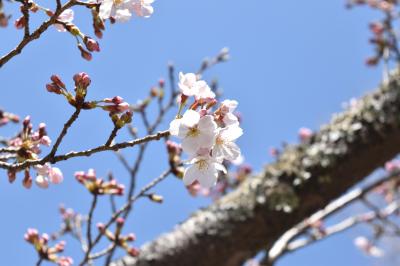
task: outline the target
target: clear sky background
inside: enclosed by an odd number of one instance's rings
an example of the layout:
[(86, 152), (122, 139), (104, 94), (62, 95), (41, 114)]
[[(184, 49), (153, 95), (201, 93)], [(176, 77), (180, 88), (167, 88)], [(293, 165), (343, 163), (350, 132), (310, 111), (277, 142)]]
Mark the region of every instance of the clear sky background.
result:
[[(88, 99), (98, 99), (119, 95), (132, 103), (144, 98), (158, 79), (167, 75), (167, 62), (173, 61), (178, 71), (195, 72), (204, 57), (214, 55), (223, 47), (230, 47), (232, 60), (213, 69), (204, 76), (209, 80), (217, 77), (224, 92), (224, 98), (238, 99), (245, 133), (239, 142), (246, 160), (257, 172), (271, 159), (268, 153), (270, 147), (279, 146), (282, 141), (297, 142), (297, 130), (303, 126), (315, 129), (329, 121), (332, 113), (340, 111), (343, 102), (362, 95), (379, 84), (381, 70), (364, 66), (364, 59), (373, 53), (368, 43), (368, 22), (380, 15), (363, 8), (346, 11), (344, 0), (330, 1), (311, 0), (305, 1), (292, 0), (284, 1), (258, 0), (237, 1), (227, 0), (159, 0), (154, 3), (155, 13), (150, 19), (134, 19), (126, 24), (118, 24), (108, 27), (101, 43), (101, 53), (95, 54), (91, 62), (82, 61), (75, 46), (75, 40), (68, 34), (51, 29), (0, 70), (0, 82), (2, 90), (0, 105), (7, 110), (22, 116), (31, 115), (34, 126), (43, 121), (47, 124), (49, 133), (54, 139), (73, 110), (62, 98), (46, 92), (45, 85), (52, 74), (59, 74), (71, 89), (73, 74), (85, 70), (92, 78)], [(22, 238), (27, 227), (37, 227), (40, 231), (52, 232), (58, 229), (60, 220), (57, 209), (60, 202), (84, 214), (88, 211), (90, 197), (83, 187), (76, 182), (73, 176), (74, 171), (95, 168), (99, 176), (104, 176), (112, 169), (118, 179), (126, 183), (128, 175), (112, 153), (105, 153), (88, 158), (75, 159), (58, 164), (65, 174), (65, 183), (45, 190), (34, 187), (27, 192), (20, 184), (20, 179), (13, 185), (8, 184), (5, 172), (0, 173), (0, 253), (3, 265), (31, 265), (37, 260), (34, 251)], [(210, 200), (190, 197), (181, 182), (172, 177), (153, 190), (165, 197), (165, 204), (158, 205), (142, 200), (136, 206), (127, 229), (137, 234), (137, 246), (171, 229), (178, 222), (182, 221), (199, 207), (208, 205)], [(277, 266), (291, 266), (382, 265), (382, 262), (367, 258), (353, 246), (353, 238), (359, 233), (352, 231), (314, 245), (282, 259)], [(88, 148), (103, 144), (113, 126), (105, 113), (98, 110), (83, 113), (60, 148), (60, 152)], [(139, 174), (139, 187), (159, 175), (167, 166), (163, 147), (161, 143), (151, 145)], [(1, 55), (17, 44), (22, 34), (13, 28), (0, 29)], [(92, 36), (89, 13), (78, 11), (77, 26)], [(80, 258), (78, 245), (72, 239), (67, 245), (65, 254)], [(110, 210), (105, 199), (102, 206), (95, 215), (96, 221), (104, 221)], [(1, 135), (10, 136), (18, 130), (19, 126), (1, 128)], [(136, 149), (124, 152), (133, 162)], [(126, 140), (129, 136), (121, 135), (116, 140)], [(160, 129), (167, 129), (167, 119)], [(7, 2), (5, 8), (13, 8)]]

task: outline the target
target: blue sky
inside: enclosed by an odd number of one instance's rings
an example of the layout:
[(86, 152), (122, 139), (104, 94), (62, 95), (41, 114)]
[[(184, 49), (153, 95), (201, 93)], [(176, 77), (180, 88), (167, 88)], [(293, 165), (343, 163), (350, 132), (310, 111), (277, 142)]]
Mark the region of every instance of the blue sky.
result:
[[(364, 59), (373, 52), (368, 43), (368, 22), (380, 15), (363, 9), (345, 10), (344, 1), (293, 1), (249, 0), (245, 1), (213, 0), (159, 0), (154, 3), (155, 13), (150, 19), (135, 19), (128, 23), (109, 26), (100, 42), (102, 52), (95, 54), (91, 63), (80, 59), (73, 37), (51, 29), (24, 50), (22, 54), (11, 61), (0, 71), (0, 83), (3, 89), (0, 105), (7, 110), (23, 116), (30, 114), (34, 124), (46, 122), (50, 136), (55, 137), (73, 110), (61, 98), (46, 92), (45, 85), (52, 74), (59, 74), (71, 88), (73, 74), (84, 71), (92, 77), (88, 98), (95, 99), (119, 95), (132, 103), (144, 98), (160, 77), (167, 77), (167, 63), (173, 61), (178, 71), (190, 72), (196, 71), (203, 57), (215, 55), (222, 47), (230, 47), (232, 60), (214, 68), (205, 75), (208, 80), (217, 77), (226, 98), (239, 100), (245, 133), (239, 142), (246, 160), (258, 171), (271, 159), (268, 153), (270, 147), (279, 146), (282, 141), (297, 142), (297, 130), (303, 126), (314, 129), (330, 120), (331, 114), (341, 110), (341, 104), (353, 97), (358, 97), (372, 89), (379, 83), (381, 72), (364, 66)], [(67, 178), (63, 184), (44, 191), (35, 187), (27, 192), (18, 182), (9, 186), (4, 171), (0, 180), (0, 208), (2, 215), (0, 230), (0, 252), (4, 265), (31, 265), (36, 258), (33, 249), (24, 242), (23, 235), (27, 227), (35, 227), (42, 231), (52, 232), (58, 229), (57, 205), (62, 202), (80, 212), (87, 212), (90, 199), (86, 192), (73, 178), (73, 171), (95, 168), (100, 176), (105, 176), (110, 169), (120, 181), (126, 182), (128, 176), (113, 154), (105, 153), (88, 158), (70, 160), (59, 164)], [(178, 222), (182, 221), (197, 208), (209, 204), (208, 200), (190, 197), (179, 180), (171, 178), (153, 190), (166, 198), (163, 205), (150, 204), (144, 200), (135, 207), (128, 229), (137, 235), (137, 245), (154, 238), (161, 233), (169, 230)], [(350, 232), (333, 238), (293, 254), (281, 260), (278, 266), (341, 265), (373, 265), (374, 261), (364, 256), (353, 247), (352, 240), (356, 233)], [(60, 152), (88, 148), (104, 143), (112, 127), (106, 113), (98, 111), (84, 112), (60, 148)], [(139, 173), (139, 187), (160, 174), (167, 166), (162, 144), (153, 144), (147, 153), (148, 157)], [(4, 53), (16, 45), (22, 34), (12, 27), (0, 30), (1, 41), (0, 54)], [(78, 10), (76, 23), (85, 32), (92, 35), (89, 14)], [(95, 216), (97, 222), (107, 218), (109, 208), (105, 200)], [(65, 254), (80, 258), (76, 242), (69, 241)], [(1, 135), (12, 135), (19, 127), (12, 126), (2, 130)], [(125, 152), (129, 159), (133, 162), (136, 148)], [(160, 129), (165, 129), (169, 123), (167, 119)], [(117, 140), (125, 140), (129, 136), (121, 135)], [(6, 8), (13, 8), (6, 2)]]

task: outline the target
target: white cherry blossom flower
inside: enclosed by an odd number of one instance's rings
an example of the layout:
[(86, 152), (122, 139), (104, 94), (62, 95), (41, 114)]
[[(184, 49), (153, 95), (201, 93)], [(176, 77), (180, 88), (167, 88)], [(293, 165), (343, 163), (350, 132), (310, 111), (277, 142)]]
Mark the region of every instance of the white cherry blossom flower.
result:
[[(72, 23), (72, 22), (74, 18), (74, 11), (71, 9), (67, 9), (61, 13), (58, 18), (59, 21), (66, 23)], [(61, 24), (54, 24), (54, 25), (59, 32), (64, 32), (66, 31), (65, 27)]]
[(193, 182), (197, 180), (201, 186), (201, 187), (205, 188), (209, 188), (215, 185), (217, 181), (218, 177), (218, 171), (222, 171), (226, 173), (225, 167), (217, 160), (209, 155), (199, 156), (195, 158), (191, 161), (191, 165), (184, 171), (183, 181), (186, 186), (190, 186)]
[(193, 73), (189, 73), (185, 74), (181, 72), (179, 74), (179, 81), (178, 86), (182, 94), (186, 95), (187, 96), (193, 96), (197, 94), (197, 86), (196, 88), (197, 79), (196, 75)]
[(214, 143), (217, 132), (217, 125), (214, 120), (214, 117), (210, 115), (206, 115), (201, 118), (198, 112), (191, 110), (187, 110), (181, 119), (176, 119), (170, 123), (170, 134), (183, 139), (182, 144), (182, 150), (191, 155), (196, 154), (200, 148), (205, 148), (212, 147)]
[(132, 0), (103, 0), (101, 3), (99, 13), (100, 18), (105, 19), (112, 17), (117, 21), (120, 22), (125, 22), (129, 20), (131, 18), (133, 10), (133, 4)]
[(232, 161), (236, 160), (241, 154), (240, 148), (233, 142), (243, 134), (243, 130), (236, 124), (231, 126), (220, 129), (218, 134), (216, 138), (215, 144), (212, 151), (213, 156), (217, 158), (221, 158), (226, 159)]
[(133, 9), (137, 16), (144, 17), (149, 17), (153, 14), (154, 10), (152, 6), (150, 5), (155, 1), (153, 0), (134, 0), (132, 1), (133, 7)]

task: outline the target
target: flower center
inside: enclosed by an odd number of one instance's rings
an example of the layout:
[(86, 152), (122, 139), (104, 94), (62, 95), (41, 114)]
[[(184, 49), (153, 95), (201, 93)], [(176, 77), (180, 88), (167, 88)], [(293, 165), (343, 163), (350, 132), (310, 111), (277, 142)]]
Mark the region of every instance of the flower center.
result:
[(202, 159), (203, 160), (200, 160), (196, 163), (199, 170), (204, 170), (208, 169), (208, 164), (206, 160)]
[(196, 127), (191, 127), (193, 128), (189, 128), (189, 130), (187, 134), (187, 137), (196, 137), (200, 135), (200, 130)]
[(224, 141), (219, 135), (216, 139), (216, 144), (219, 145), (223, 145), (224, 143)]
[(113, 0), (114, 4), (114, 5), (118, 5), (122, 4), (123, 0)]

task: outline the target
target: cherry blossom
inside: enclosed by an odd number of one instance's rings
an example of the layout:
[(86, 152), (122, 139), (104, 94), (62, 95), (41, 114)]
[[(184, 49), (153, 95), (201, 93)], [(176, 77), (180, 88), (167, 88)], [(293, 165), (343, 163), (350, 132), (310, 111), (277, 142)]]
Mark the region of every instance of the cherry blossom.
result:
[(34, 167), (37, 172), (37, 176), (35, 180), (35, 182), (39, 187), (44, 188), (48, 188), (49, 184), (49, 183), (58, 184), (62, 182), (63, 180), (63, 175), (60, 169), (56, 167), (51, 167), (50, 163), (47, 163), (43, 165), (38, 165)]
[(186, 96), (195, 96), (196, 101), (197, 100), (206, 99), (211, 99), (215, 98), (215, 94), (204, 80), (198, 80), (196, 74), (192, 73), (183, 74), (181, 71), (179, 74), (179, 81), (178, 86), (182, 94)]
[[(66, 23), (72, 23), (72, 22), (74, 18), (74, 11), (71, 9), (67, 9), (63, 12), (62, 12), (58, 18), (59, 21)], [(64, 32), (66, 31), (65, 27), (61, 24), (56, 24), (58, 23), (54, 24), (54, 25), (59, 32)]]
[(182, 150), (189, 154), (194, 154), (201, 148), (212, 147), (214, 143), (217, 131), (217, 125), (214, 121), (213, 115), (206, 115), (201, 118), (198, 112), (191, 110), (187, 110), (181, 119), (176, 119), (170, 123), (170, 131), (171, 135), (175, 135), (182, 139)]
[(186, 95), (187, 96), (192, 96), (196, 95), (197, 91), (195, 86), (197, 82), (197, 78), (195, 74), (193, 73), (189, 73), (185, 74), (181, 72), (179, 74), (179, 81), (178, 86), (182, 94)]
[(215, 158), (208, 155), (203, 156), (199, 156), (195, 158), (191, 161), (191, 165), (185, 170), (184, 174), (183, 181), (186, 186), (190, 185), (197, 180), (203, 188), (209, 188), (215, 185), (217, 181), (219, 171), (226, 173), (225, 167)]
[(133, 9), (137, 16), (144, 17), (149, 17), (153, 14), (154, 10), (152, 6), (150, 5), (155, 1), (153, 0), (134, 0), (132, 1), (133, 7)]
[(121, 22), (125, 22), (129, 20), (131, 18), (133, 9), (133, 5), (132, 0), (103, 0), (100, 6), (99, 16), (103, 19), (107, 19), (111, 17), (115, 19), (116, 21)]
[(233, 142), (243, 134), (243, 130), (236, 124), (235, 125), (227, 127), (220, 129), (218, 134), (216, 138), (215, 145), (212, 151), (213, 156), (219, 158), (223, 158), (232, 161), (236, 160), (241, 154), (240, 148)]

